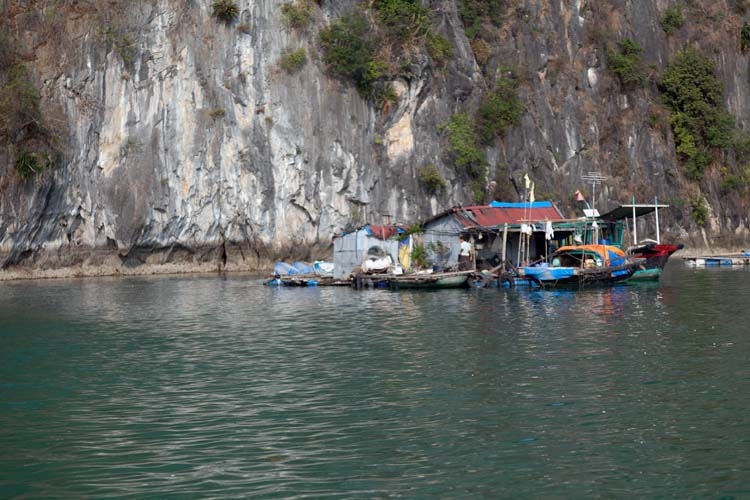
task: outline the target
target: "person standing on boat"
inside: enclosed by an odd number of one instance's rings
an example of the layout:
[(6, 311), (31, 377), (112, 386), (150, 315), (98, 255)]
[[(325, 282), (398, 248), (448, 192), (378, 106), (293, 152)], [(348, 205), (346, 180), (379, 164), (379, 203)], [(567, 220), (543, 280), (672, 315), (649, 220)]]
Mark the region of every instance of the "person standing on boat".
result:
[(472, 248), (471, 244), (467, 241), (467, 237), (464, 235), (460, 235), (459, 239), (460, 241), (458, 261), (458, 267), (459, 271), (464, 271), (472, 269)]

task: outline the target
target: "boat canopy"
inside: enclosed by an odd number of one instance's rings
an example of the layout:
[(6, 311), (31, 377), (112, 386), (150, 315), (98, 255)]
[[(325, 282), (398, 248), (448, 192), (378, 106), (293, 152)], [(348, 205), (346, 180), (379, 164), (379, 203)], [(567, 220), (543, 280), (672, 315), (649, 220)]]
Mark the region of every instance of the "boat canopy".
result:
[(601, 215), (601, 219), (611, 221), (623, 220), (624, 219), (631, 218), (635, 212), (635, 217), (640, 217), (654, 212), (657, 208), (660, 209), (669, 208), (669, 205), (661, 204), (625, 204), (613, 209), (605, 214)]
[(582, 261), (587, 257), (598, 258), (606, 266), (616, 266), (624, 264), (626, 260), (624, 251), (614, 245), (588, 244), (586, 245), (574, 245), (561, 247), (550, 256), (554, 262), (554, 258), (562, 255), (573, 256)]

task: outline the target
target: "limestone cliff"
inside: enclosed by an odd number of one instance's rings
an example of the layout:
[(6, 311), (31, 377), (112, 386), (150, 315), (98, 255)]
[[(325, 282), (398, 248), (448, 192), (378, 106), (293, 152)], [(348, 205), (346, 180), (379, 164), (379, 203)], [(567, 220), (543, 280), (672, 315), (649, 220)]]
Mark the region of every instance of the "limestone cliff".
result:
[[(332, 235), (346, 226), (365, 221), (411, 223), (452, 205), (474, 203), (477, 183), (456, 169), (447, 153), (443, 125), (454, 113), (473, 110), (503, 72), (512, 67), (524, 112), (520, 121), (484, 147), (487, 169), (480, 191), (484, 196), (516, 196), (509, 179), (519, 179), (527, 172), (536, 183), (536, 199), (550, 198), (571, 215), (575, 214), (571, 192), (589, 188), (582, 176), (599, 171), (608, 179), (597, 187), (597, 205), (601, 210), (636, 196), (640, 202), (657, 198), (676, 207), (663, 219), (662, 237), (694, 244), (744, 245), (748, 228), (747, 188), (722, 189), (722, 168), (737, 168), (735, 157), (718, 155), (700, 181), (687, 179), (677, 155), (667, 109), (660, 103), (657, 79), (677, 51), (690, 44), (710, 57), (725, 88), (725, 104), (741, 130), (750, 118), (747, 56), (741, 49), (739, 36), (748, 8), (741, 1), (684, 2), (685, 22), (668, 35), (659, 20), (672, 1), (495, 0), (499, 14), (485, 22), (492, 37), (479, 39), (468, 36), (464, 1), (427, 1), (433, 29), (451, 43), (451, 57), (441, 66), (424, 54), (411, 58), (408, 70), (389, 73), (395, 97), (383, 105), (363, 97), (353, 84), (328, 72), (321, 55), (319, 32), (352, 8), (372, 8), (372, 2), (325, 0), (312, 4), (312, 22), (304, 29), (292, 29), (282, 18), (279, 0), (237, 0), (238, 19), (225, 24), (212, 15), (211, 0), (5, 0), (2, 5), (6, 50), (16, 50), (37, 87), (48, 133), (54, 132), (60, 154), (52, 167), (30, 177), (20, 177), (13, 164), (26, 137), (22, 132), (0, 147), (0, 253), (5, 271), (70, 267), (85, 273), (98, 268), (121, 273), (150, 263), (257, 270), (275, 258), (325, 256)], [(626, 37), (641, 45), (648, 80), (635, 88), (626, 88), (608, 68), (608, 52)], [(285, 51), (304, 47), (307, 57), (302, 70), (290, 72), (279, 66)], [(443, 189), (428, 191), (419, 179), (420, 168), (433, 165), (446, 182)], [(707, 217), (696, 222), (693, 199), (704, 198)]]

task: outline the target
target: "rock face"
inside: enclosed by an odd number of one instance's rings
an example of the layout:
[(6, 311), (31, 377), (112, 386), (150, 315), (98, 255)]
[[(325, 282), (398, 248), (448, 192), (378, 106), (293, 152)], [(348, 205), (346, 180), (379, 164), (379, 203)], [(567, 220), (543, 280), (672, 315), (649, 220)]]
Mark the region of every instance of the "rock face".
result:
[[(381, 108), (362, 98), (352, 84), (331, 77), (322, 62), (317, 32), (349, 9), (352, 2), (329, 0), (314, 4), (312, 26), (302, 31), (285, 26), (277, 0), (236, 0), (240, 13), (235, 23), (223, 24), (212, 16), (210, 0), (4, 1), (4, 30), (12, 35), (41, 93), (42, 105), (59, 132), (64, 154), (59, 165), (30, 179), (21, 179), (13, 169), (13, 145), (0, 147), (0, 254), (5, 272), (68, 267), (83, 273), (128, 271), (159, 263), (196, 268), (259, 269), (275, 258), (327, 257), (331, 236), (346, 226), (366, 222), (413, 222), (456, 204), (473, 204), (472, 184), (452, 167), (440, 124), (459, 111), (472, 108), (508, 66), (523, 74), (518, 90), (526, 111), (520, 123), (486, 149), (489, 181), (513, 195), (508, 178), (520, 179), (527, 171), (536, 183), (536, 199), (550, 198), (571, 216), (577, 212), (570, 193), (589, 188), (582, 176), (599, 171), (608, 179), (596, 188), (600, 210), (635, 197), (642, 203), (657, 199), (675, 207), (662, 218), (662, 237), (689, 243), (730, 244), (743, 245), (748, 237), (747, 193), (722, 194), (720, 178), (709, 171), (700, 184), (688, 182), (678, 164), (667, 111), (659, 104), (655, 82), (675, 52), (689, 40), (714, 59), (719, 77), (725, 84), (726, 105), (742, 127), (750, 116), (747, 58), (736, 42), (745, 12), (733, 2), (717, 2), (699, 15), (687, 9), (685, 26), (668, 37), (658, 23), (667, 1), (508, 1), (489, 52), (480, 58), (466, 35), (457, 0), (431, 2), (436, 29), (453, 44), (453, 56), (443, 68), (425, 58), (413, 61), (409, 75), (394, 78), (395, 103)], [(626, 37), (637, 40), (652, 74), (646, 87), (624, 91), (606, 66), (606, 46)], [(434, 164), (447, 182), (445, 190), (430, 195), (419, 182), (419, 168)], [(304, 47), (308, 60), (299, 72), (286, 72), (278, 65), (285, 49)], [(703, 195), (708, 212), (704, 229), (691, 218), (691, 197)]]

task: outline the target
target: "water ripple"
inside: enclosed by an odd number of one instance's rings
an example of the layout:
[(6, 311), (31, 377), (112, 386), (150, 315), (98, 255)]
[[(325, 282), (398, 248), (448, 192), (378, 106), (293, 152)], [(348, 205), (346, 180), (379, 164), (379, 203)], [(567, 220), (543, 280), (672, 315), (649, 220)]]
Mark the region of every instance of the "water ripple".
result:
[[(260, 286), (256, 278), (145, 278), (1, 284), (0, 325), (4, 349), (0, 353), (0, 498), (228, 498), (519, 497), (569, 498), (574, 497), (746, 495), (749, 418), (745, 358), (750, 347), (742, 325), (749, 319), (739, 297), (748, 291), (742, 274), (696, 273), (682, 269), (665, 275), (662, 284), (573, 292), (513, 290), (448, 290), (435, 293), (334, 289), (275, 289)], [(733, 295), (717, 293), (718, 284)]]

